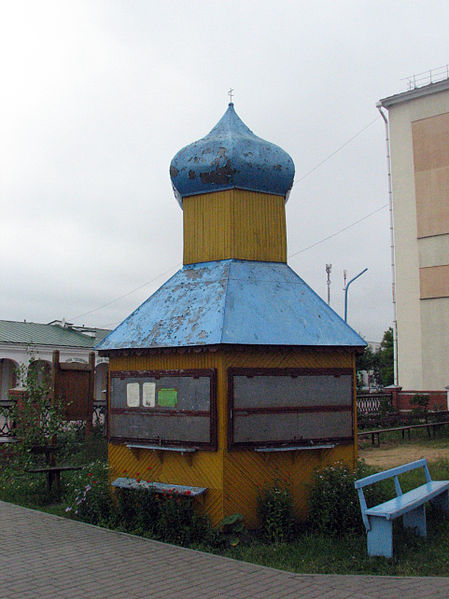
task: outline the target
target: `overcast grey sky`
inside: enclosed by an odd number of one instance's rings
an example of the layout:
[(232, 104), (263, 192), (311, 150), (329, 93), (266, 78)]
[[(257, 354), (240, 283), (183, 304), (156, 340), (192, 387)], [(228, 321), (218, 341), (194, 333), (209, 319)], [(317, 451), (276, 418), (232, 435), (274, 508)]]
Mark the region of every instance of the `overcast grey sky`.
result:
[[(226, 111), (229, 87), (234, 88), (236, 112), (254, 133), (283, 147), (292, 156), (296, 167), (295, 183), (287, 207), (289, 264), (313, 289), (326, 299), (326, 263), (332, 263), (331, 305), (343, 313), (343, 268), (350, 278), (367, 266), (369, 270), (349, 288), (349, 323), (368, 340), (379, 340), (392, 319), (389, 226), (387, 186), (384, 126), (375, 105), (379, 99), (406, 90), (404, 77), (449, 63), (447, 26), (449, 10), (447, 0), (317, 0), (313, 2), (282, 0), (182, 0), (4, 1), (0, 1), (0, 132), (1, 276), (0, 319), (46, 322), (62, 317), (80, 324), (114, 328), (182, 265), (182, 213), (174, 198), (168, 173), (170, 160), (181, 147), (206, 135)], [(305, 249), (377, 210), (375, 214), (324, 242)], [(309, 174), (312, 169), (343, 145), (342, 149)]]

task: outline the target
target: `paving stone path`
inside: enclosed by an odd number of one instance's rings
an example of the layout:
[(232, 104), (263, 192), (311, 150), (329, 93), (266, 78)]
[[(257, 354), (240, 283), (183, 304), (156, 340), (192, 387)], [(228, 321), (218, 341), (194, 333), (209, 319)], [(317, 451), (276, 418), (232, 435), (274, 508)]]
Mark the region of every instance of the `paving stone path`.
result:
[(434, 578), (319, 575), (299, 575), (224, 558), (103, 529), (5, 503), (0, 501), (0, 599), (199, 599), (315, 599), (415, 599), (449, 599), (449, 578)]

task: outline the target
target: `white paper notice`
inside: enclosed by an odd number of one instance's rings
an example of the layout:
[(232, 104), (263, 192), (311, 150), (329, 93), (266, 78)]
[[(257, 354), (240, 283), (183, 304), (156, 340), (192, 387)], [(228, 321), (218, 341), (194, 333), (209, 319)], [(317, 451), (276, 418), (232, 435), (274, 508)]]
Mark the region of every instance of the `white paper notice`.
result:
[(139, 383), (127, 383), (127, 407), (139, 407), (140, 402), (139, 389)]
[(143, 385), (143, 407), (155, 407), (156, 389), (156, 382), (144, 382)]

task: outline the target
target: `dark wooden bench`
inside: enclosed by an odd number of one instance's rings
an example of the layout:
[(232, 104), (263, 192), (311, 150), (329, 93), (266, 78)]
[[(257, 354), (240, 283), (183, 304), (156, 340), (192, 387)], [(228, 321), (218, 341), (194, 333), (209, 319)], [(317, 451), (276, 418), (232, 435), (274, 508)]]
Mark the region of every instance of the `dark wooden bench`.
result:
[(449, 425), (449, 421), (445, 421), (443, 422), (432, 422), (420, 424), (399, 426), (397, 427), (379, 429), (368, 431), (362, 431), (357, 434), (358, 438), (369, 436), (371, 435), (372, 445), (375, 445), (375, 438), (377, 441), (377, 446), (380, 447), (380, 435), (384, 433), (401, 431), (403, 440), (405, 437), (406, 430), (408, 434), (408, 438), (410, 441), (410, 434), (411, 430), (415, 429), (426, 428), (430, 439), (431, 435), (432, 430), (434, 437), (436, 428), (445, 425)]
[(59, 500), (61, 496), (61, 472), (79, 470), (83, 467), (79, 466), (61, 466), (55, 465), (53, 466), (48, 466), (30, 469), (27, 470), (27, 472), (32, 473), (46, 473), (47, 487), (48, 492), (50, 492), (54, 483), (56, 494)]
[[(432, 481), (428, 468), (426, 458), (416, 461), (369, 476), (358, 480), (354, 483), (357, 490), (361, 509), (362, 517), (367, 533), (367, 550), (369, 556), (383, 556), (391, 559), (393, 552), (392, 520), (402, 516), (404, 526), (415, 530), (421, 536), (426, 537), (426, 521), (425, 504), (429, 501), (446, 512), (449, 510), (449, 481)], [(393, 478), (397, 497), (378, 505), (368, 508), (364, 496), (363, 488), (367, 486), (389, 478)], [(426, 482), (419, 486), (405, 493), (402, 492), (398, 476), (404, 473), (418, 468), (423, 468)]]

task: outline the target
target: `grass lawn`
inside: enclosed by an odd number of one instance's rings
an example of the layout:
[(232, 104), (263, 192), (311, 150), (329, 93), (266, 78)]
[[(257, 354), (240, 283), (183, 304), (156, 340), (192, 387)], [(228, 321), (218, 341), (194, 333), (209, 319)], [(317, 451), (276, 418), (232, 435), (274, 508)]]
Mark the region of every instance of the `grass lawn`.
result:
[[(339, 539), (327, 538), (304, 533), (299, 535), (295, 542), (279, 544), (266, 544), (256, 540), (248, 544), (243, 544), (219, 553), (232, 558), (299, 573), (388, 575), (395, 576), (449, 576), (449, 563), (447, 558), (449, 550), (449, 518), (442, 519), (438, 514), (428, 514), (428, 535), (425, 540), (401, 528), (400, 522), (394, 522), (394, 558), (390, 560), (382, 557), (368, 558), (366, 550), (366, 535), (350, 536)], [(207, 547), (200, 547), (208, 551)]]
[[(398, 444), (403, 444), (406, 446), (410, 444), (423, 443), (429, 442), (431, 445), (449, 447), (449, 418), (449, 416), (443, 420), (448, 422), (448, 424), (435, 427), (435, 429), (420, 428), (402, 431), (400, 430), (401, 424), (392, 426), (398, 426), (399, 430), (382, 432), (380, 437), (381, 445)], [(367, 447), (372, 445), (371, 435), (359, 437), (358, 443), (359, 447)], [(359, 429), (359, 433), (368, 433), (372, 430), (381, 430), (388, 427), (376, 426), (374, 425), (365, 429)], [(423, 420), (416, 424), (425, 424)], [(410, 440), (408, 436), (410, 431)], [(428, 422), (431, 426), (431, 421)]]
[[(399, 521), (394, 521), (394, 558), (390, 560), (383, 558), (368, 558), (366, 551), (366, 534), (349, 535), (339, 539), (312, 534), (306, 525), (298, 525), (293, 541), (286, 543), (266, 543), (256, 534), (244, 534), (237, 546), (197, 543), (192, 548), (215, 553), (236, 559), (299, 573), (358, 574), (409, 576), (449, 576), (449, 516), (443, 517), (428, 507), (428, 537), (423, 539), (404, 529)], [(0, 472), (0, 499), (65, 517), (70, 516), (66, 512), (67, 500), (55, 505), (45, 492), (45, 476), (14, 472), (12, 465), (5, 465)], [(407, 450), (447, 450), (448, 458), (429, 462), (433, 479), (449, 480), (449, 438), (439, 434), (436, 439), (429, 440), (426, 434), (410, 441), (403, 441), (399, 438), (387, 439), (379, 449), (366, 446), (371, 455), (387, 455), (389, 449), (398, 449), (402, 458), (400, 463), (409, 462)], [(71, 449), (68, 455), (71, 464), (90, 464), (94, 459), (101, 462), (106, 460), (106, 443), (103, 438), (95, 437), (90, 441)], [(404, 491), (422, 482), (422, 475), (411, 472), (403, 486)], [(67, 488), (74, 488), (79, 472), (67, 472), (62, 475)], [(387, 469), (391, 464), (380, 464), (377, 469)]]

